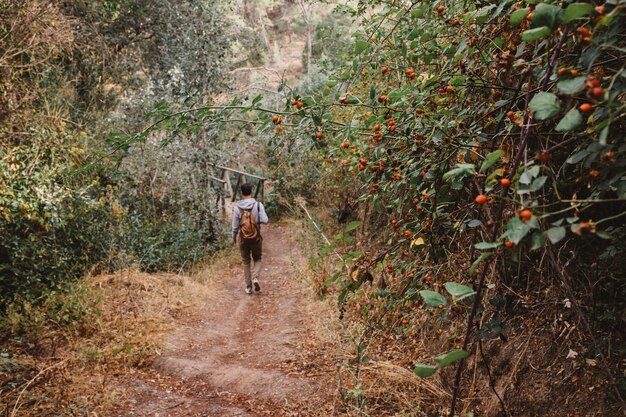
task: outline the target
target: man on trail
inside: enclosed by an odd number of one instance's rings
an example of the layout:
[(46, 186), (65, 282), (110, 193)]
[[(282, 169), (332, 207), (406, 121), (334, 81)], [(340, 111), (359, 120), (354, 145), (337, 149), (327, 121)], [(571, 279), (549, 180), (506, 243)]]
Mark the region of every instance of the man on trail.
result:
[[(246, 285), (245, 290), (246, 294), (251, 294), (253, 286), (255, 291), (260, 291), (259, 276), (261, 269), (262, 247), (261, 224), (268, 224), (268, 218), (262, 203), (256, 201), (252, 196), (252, 185), (249, 183), (243, 183), (240, 188), (242, 199), (238, 201), (233, 209), (232, 218), (232, 241), (233, 247), (237, 242), (237, 237), (239, 234), (239, 245), (244, 272), (244, 276)], [(253, 273), (251, 270), (251, 257), (254, 261), (254, 268)]]

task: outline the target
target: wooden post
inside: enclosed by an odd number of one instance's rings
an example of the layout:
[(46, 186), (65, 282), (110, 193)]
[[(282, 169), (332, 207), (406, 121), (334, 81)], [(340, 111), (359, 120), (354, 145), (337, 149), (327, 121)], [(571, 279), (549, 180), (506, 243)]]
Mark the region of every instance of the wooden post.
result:
[(243, 176), (244, 175), (240, 174), (239, 173), (236, 185), (234, 191), (232, 195), (232, 202), (235, 202), (237, 197), (237, 193), (241, 184)]
[(225, 182), (224, 183), (224, 191), (226, 192), (229, 197), (233, 196), (233, 189), (230, 181), (230, 177), (229, 172), (225, 169), (223, 169), (222, 177)]

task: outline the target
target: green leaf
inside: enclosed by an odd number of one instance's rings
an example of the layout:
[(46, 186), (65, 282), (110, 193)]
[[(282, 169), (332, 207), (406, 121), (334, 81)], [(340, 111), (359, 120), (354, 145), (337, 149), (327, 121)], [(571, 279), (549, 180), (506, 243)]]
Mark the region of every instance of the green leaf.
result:
[(463, 350), (453, 350), (447, 353), (439, 355), (434, 358), (441, 368), (445, 367), (469, 356), (469, 353)]
[(558, 6), (545, 3), (538, 4), (533, 12), (533, 15), (531, 23), (533, 28), (544, 27), (548, 27), (552, 30), (556, 29), (561, 23), (563, 14), (563, 10)]
[(570, 157), (566, 160), (566, 163), (571, 164), (575, 164), (581, 161), (587, 157), (590, 153), (587, 149), (583, 149)]
[(565, 132), (570, 131), (579, 128), (583, 122), (583, 117), (579, 110), (573, 107), (561, 120), (557, 125), (555, 129), (558, 132)]
[(419, 19), (424, 17), (424, 10), (420, 7), (415, 7), (411, 12), (411, 17), (414, 18)]
[(530, 42), (549, 36), (551, 32), (550, 28), (546, 26), (538, 28), (532, 29), (527, 30), (522, 33), (521, 39), (526, 42)]
[(333, 276), (325, 280), (323, 284), (324, 284), (325, 287), (329, 287), (339, 278), (340, 274), (341, 273), (335, 273)]
[(471, 288), (465, 285), (454, 282), (445, 282), (444, 286), (447, 292), (453, 296), (458, 300), (460, 300), (469, 296), (475, 294), (475, 291)]
[(263, 98), (263, 96), (259, 94), (253, 100), (251, 104), (252, 107), (256, 106), (259, 102), (260, 103)]
[(535, 192), (540, 190), (544, 185), (547, 179), (547, 176), (540, 176), (533, 181), (530, 187), (530, 191)]
[(483, 162), (480, 169), (480, 172), (484, 172), (494, 164), (501, 158), (503, 154), (503, 150), (497, 150), (493, 152), (492, 152), (487, 155), (485, 160)]
[(566, 235), (566, 228), (564, 227), (555, 227), (548, 229), (545, 233), (550, 242), (554, 244), (558, 242), (563, 239)]
[(468, 227), (474, 228), (479, 226), (482, 225), (482, 221), (481, 221), (477, 219), (472, 219), (467, 223)]
[(352, 231), (353, 230), (360, 226), (361, 222), (359, 221), (352, 221), (352, 222), (348, 224), (344, 230), (346, 232)]
[(474, 245), (475, 248), (480, 250), (493, 249), (498, 247), (502, 244), (499, 242), (479, 242)]
[(540, 121), (547, 120), (555, 116), (559, 112), (560, 108), (560, 104), (559, 100), (557, 96), (551, 93), (545, 92), (539, 92), (532, 98), (529, 104), (529, 109), (534, 112), (534, 118)]
[(419, 293), (424, 300), (425, 304), (432, 307), (437, 307), (443, 304), (443, 305), (447, 304), (447, 299), (442, 295), (434, 291), (426, 290), (421, 290)]
[(426, 364), (418, 363), (415, 364), (414, 372), (416, 375), (422, 378), (426, 378), (432, 376), (437, 370), (436, 366)]
[(471, 176), (475, 174), (474, 170), (475, 168), (473, 164), (457, 164), (456, 168), (453, 169), (447, 172), (442, 176), (443, 180), (447, 180), (454, 177), (462, 177)]
[(368, 48), (369, 44), (368, 42), (360, 40), (357, 40), (355, 44), (355, 55), (358, 55)]
[(540, 171), (540, 167), (536, 165), (535, 165), (524, 171), (524, 172), (520, 177), (519, 183), (524, 184), (530, 184), (533, 178), (534, 178), (538, 175)]
[(593, 13), (594, 9), (592, 5), (588, 3), (571, 3), (566, 7), (563, 17), (563, 23), (566, 24), (572, 21), (591, 14)]
[(544, 247), (545, 243), (544, 235), (539, 231), (536, 231), (531, 235), (530, 240), (530, 250), (533, 251), (541, 248)]
[(530, 231), (531, 227), (528, 223), (523, 221), (517, 217), (514, 217), (510, 219), (505, 228), (506, 231), (504, 235), (512, 242), (517, 245)]
[(477, 271), (478, 267), (484, 260), (493, 255), (493, 252), (483, 252), (479, 257), (479, 258), (474, 261), (470, 267), (468, 272), (470, 276), (471, 276), (475, 275), (476, 271)]
[(563, 80), (557, 83), (557, 87), (562, 93), (567, 94), (575, 94), (583, 91), (586, 79), (583, 75), (575, 78)]
[(605, 126), (600, 133), (599, 139), (598, 142), (601, 145), (606, 145), (609, 131), (609, 125)]
[(523, 8), (525, 9), (521, 9), (517, 10), (511, 14), (510, 20), (510, 24), (513, 26), (518, 26), (526, 17), (529, 14), (530, 10), (529, 8)]

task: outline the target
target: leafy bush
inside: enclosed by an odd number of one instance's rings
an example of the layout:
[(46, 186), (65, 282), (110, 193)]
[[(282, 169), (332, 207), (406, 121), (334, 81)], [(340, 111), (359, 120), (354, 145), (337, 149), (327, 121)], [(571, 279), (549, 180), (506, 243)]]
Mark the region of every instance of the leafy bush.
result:
[[(0, 308), (15, 298), (36, 299), (48, 291), (61, 289), (90, 270), (124, 267), (131, 263), (148, 270), (186, 268), (214, 250), (221, 235), (215, 221), (215, 211), (209, 203), (215, 196), (205, 176), (207, 158), (219, 158), (219, 153), (206, 153), (196, 161), (163, 157), (159, 181), (151, 183), (145, 168), (130, 160), (141, 161), (142, 155), (130, 156), (128, 147), (118, 147), (105, 132), (143, 125), (143, 115), (158, 97), (177, 101), (202, 99), (207, 90), (214, 91), (225, 82), (222, 69), (228, 57), (228, 20), (221, 15), (223, 4), (198, 1), (177, 2), (174, 6), (160, 2), (45, 2), (30, 0), (26, 2), (9, 2), (0, 6), (0, 63), (7, 73), (0, 80), (0, 233)], [(150, 147), (146, 152), (164, 152)], [(194, 149), (186, 148), (190, 155), (196, 154)], [(197, 182), (189, 181), (196, 174)]]

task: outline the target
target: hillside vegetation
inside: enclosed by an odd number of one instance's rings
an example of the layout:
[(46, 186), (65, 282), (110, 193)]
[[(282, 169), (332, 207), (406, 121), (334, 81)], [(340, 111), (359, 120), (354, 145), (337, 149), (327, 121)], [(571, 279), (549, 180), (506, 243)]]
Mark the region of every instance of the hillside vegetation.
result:
[[(311, 93), (297, 90), (286, 98), (286, 109), (278, 125), (298, 124), (297, 133), (278, 127), (273, 143), (289, 146), (291, 151), (276, 157), (299, 161), (286, 172), (308, 172), (289, 192), (302, 193), (337, 221), (329, 224), (338, 234), (321, 252), (323, 288), (337, 288), (340, 311), (353, 343), (354, 357), (346, 364), (347, 394), (352, 408), (377, 415), (402, 415), (414, 409), (442, 413), (472, 412), (476, 415), (610, 415), (623, 407), (624, 230), (626, 207), (624, 120), (624, 9), (620, 3), (507, 1), (471, 4), (437, 2), (364, 2), (349, 11), (361, 25), (343, 59)], [(441, 391), (434, 397), (417, 383), (410, 384), (371, 365), (379, 360), (410, 368), (422, 378), (431, 378)], [(344, 264), (328, 265), (338, 252)], [(381, 380), (391, 387), (380, 391)]]
[[(261, 152), (273, 184), (266, 203), (271, 214), (292, 214), (314, 223), (308, 235), (317, 249), (309, 258), (317, 295), (337, 303), (343, 347), (332, 367), (342, 415), (421, 416), (620, 415), (626, 393), (624, 332), (626, 252), (625, 11), (622, 2), (511, 0), (477, 2), (368, 0), (342, 2), (326, 15), (327, 6), (301, 1), (243, 1), (238, 12), (231, 3), (186, 1), (167, 6), (158, 2), (32, 2), (3, 2), (0, 8), (3, 77), (0, 86), (2, 109), (0, 183), (0, 295), (6, 317), (28, 316), (27, 306), (91, 270), (115, 270), (132, 265), (151, 271), (189, 268), (217, 248), (221, 230), (210, 204), (217, 193), (200, 173), (212, 161), (236, 162), (243, 149)], [(301, 81), (280, 77), (276, 94), (227, 82), (222, 65), (241, 72), (263, 68), (265, 56), (294, 33), (313, 42), (303, 48)], [(9, 334), (20, 335), (19, 324)]]

